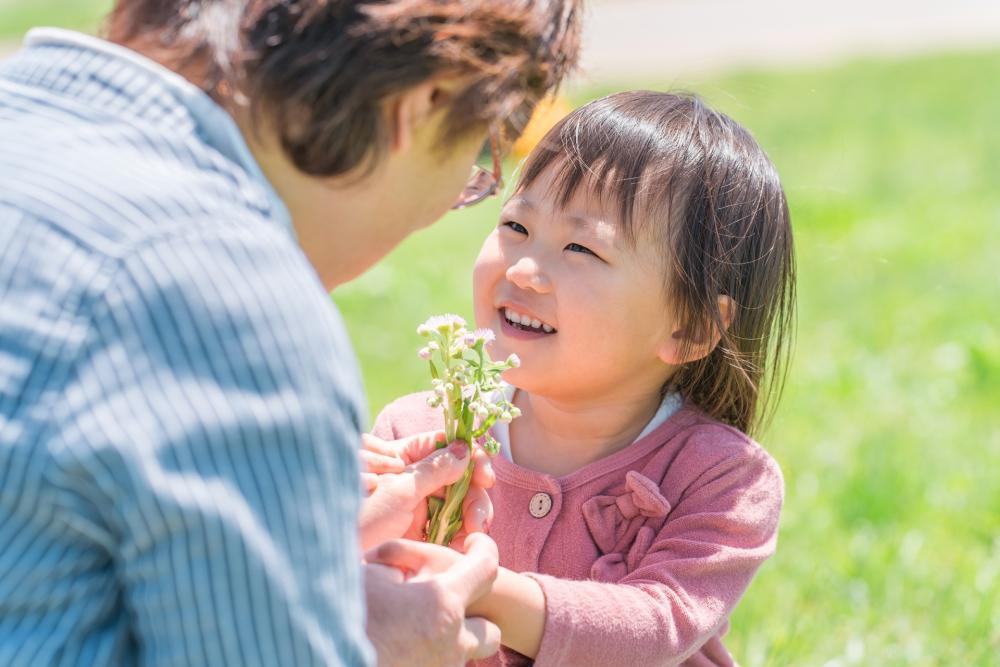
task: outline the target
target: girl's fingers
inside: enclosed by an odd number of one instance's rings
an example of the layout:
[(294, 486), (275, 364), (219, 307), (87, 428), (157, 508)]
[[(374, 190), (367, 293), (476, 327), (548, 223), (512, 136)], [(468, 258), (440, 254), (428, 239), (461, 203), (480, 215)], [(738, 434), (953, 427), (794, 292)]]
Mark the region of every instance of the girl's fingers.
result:
[(371, 473), (363, 472), (361, 474), (362, 484), (366, 494), (371, 495), (376, 489), (378, 485), (378, 475)]
[(493, 517), (493, 505), (485, 489), (471, 485), (463, 502), (463, 528), (466, 533), (485, 532)]
[(390, 473), (400, 473), (404, 471), (406, 467), (404, 461), (399, 458), (394, 456), (390, 456), (366, 450), (360, 450), (359, 454), (362, 468), (369, 473), (383, 474)]
[(476, 447), (474, 453), (475, 467), (473, 472), (472, 485), (484, 489), (492, 488), (495, 482), (495, 476), (491, 460), (488, 454), (483, 449)]
[(413, 464), (436, 452), (446, 441), (445, 433), (441, 431), (431, 431), (414, 435), (404, 439), (395, 441), (401, 456), (407, 463)]
[(420, 501), (414, 510), (413, 515), (413, 520), (409, 528), (404, 535), (405, 538), (411, 539), (419, 541), (423, 540), (425, 536), (425, 528), (428, 518), (428, 511), (426, 501)]
[(399, 452), (396, 445), (398, 441), (386, 441), (371, 434), (363, 433), (361, 437), (362, 438), (361, 447), (362, 451), (367, 451), (386, 456), (399, 457)]

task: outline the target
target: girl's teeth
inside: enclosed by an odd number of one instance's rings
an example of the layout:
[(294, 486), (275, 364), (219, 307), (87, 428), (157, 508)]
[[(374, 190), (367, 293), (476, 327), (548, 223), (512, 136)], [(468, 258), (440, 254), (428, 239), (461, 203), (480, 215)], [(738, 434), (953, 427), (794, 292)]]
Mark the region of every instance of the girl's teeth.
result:
[(551, 333), (555, 330), (551, 326), (544, 324), (539, 320), (531, 318), (526, 315), (521, 315), (510, 309), (505, 309), (504, 314), (507, 320), (523, 327), (528, 327), (542, 330), (547, 333)]

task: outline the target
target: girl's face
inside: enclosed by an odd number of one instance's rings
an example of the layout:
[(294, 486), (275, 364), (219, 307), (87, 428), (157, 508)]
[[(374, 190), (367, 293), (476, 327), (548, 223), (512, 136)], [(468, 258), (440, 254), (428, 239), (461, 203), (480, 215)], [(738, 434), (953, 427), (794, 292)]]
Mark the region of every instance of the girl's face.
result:
[(562, 399), (638, 397), (659, 389), (674, 367), (668, 363), (677, 343), (663, 283), (664, 263), (653, 244), (640, 238), (633, 249), (626, 244), (616, 213), (581, 185), (566, 206), (561, 208), (551, 195), (555, 169), (550, 168), (505, 204), (497, 227), (485, 241), (474, 269), (474, 303), (477, 326), (491, 328), (498, 334), (490, 355), (499, 359), (516, 352), (522, 365), (505, 373), (505, 379), (532, 394)]

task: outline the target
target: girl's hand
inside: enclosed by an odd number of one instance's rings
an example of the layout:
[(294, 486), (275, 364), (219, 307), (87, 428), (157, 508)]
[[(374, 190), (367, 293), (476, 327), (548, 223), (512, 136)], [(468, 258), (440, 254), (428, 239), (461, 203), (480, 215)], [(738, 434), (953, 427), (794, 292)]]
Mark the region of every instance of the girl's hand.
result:
[[(426, 462), (432, 461), (444, 451), (451, 451), (453, 455), (467, 454), (468, 446), (463, 443), (455, 443), (447, 450), (438, 449), (438, 444), (444, 442), (443, 431), (425, 433), (395, 441), (386, 441), (367, 434), (362, 436), (362, 465), (368, 468), (361, 474), (370, 495), (362, 509), (362, 528), (363, 546), (372, 546), (381, 540), (402, 537), (421, 541), (427, 518), (426, 496), (433, 495), (443, 498), (445, 486), (457, 480), (467, 463), (467, 458), (463, 458), (456, 477), (448, 473), (440, 479), (447, 479), (429, 491), (425, 485), (418, 490), (414, 489), (408, 475)], [(461, 551), (465, 536), (474, 532), (485, 532), (493, 515), (493, 507), (485, 490), (493, 485), (495, 478), (489, 456), (477, 447), (474, 454), (475, 467), (470, 487), (463, 504), (463, 527), (452, 544)], [(394, 505), (398, 509), (402, 505), (408, 518), (397, 515), (393, 521), (386, 515)], [(437, 483), (438, 477), (424, 475), (427, 484)], [(366, 531), (371, 537), (366, 539)]]

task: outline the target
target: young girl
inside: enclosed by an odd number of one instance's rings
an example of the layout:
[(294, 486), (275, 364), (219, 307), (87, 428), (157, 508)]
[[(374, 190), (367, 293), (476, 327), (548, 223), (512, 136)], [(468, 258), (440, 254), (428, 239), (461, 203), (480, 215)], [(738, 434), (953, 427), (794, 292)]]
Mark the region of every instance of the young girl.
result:
[[(480, 254), (473, 274), (476, 324), (496, 331), (492, 357), (520, 356), (521, 366), (506, 373), (509, 395), (523, 416), (493, 431), (503, 450), (494, 462), (496, 485), (489, 491), (496, 513), (488, 532), (498, 545), (502, 569), (491, 594), (469, 613), (487, 617), (501, 627), (504, 650), (480, 665), (525, 664), (583, 667), (735, 664), (722, 643), (729, 616), (760, 564), (774, 552), (783, 487), (778, 465), (751, 437), (783, 380), (794, 295), (794, 262), (787, 204), (774, 166), (749, 134), (734, 121), (688, 96), (630, 91), (604, 98), (577, 110), (552, 129), (526, 161), (520, 181)], [(422, 394), (395, 401), (378, 416), (373, 434), (391, 440), (441, 427), (440, 410), (429, 408)]]

